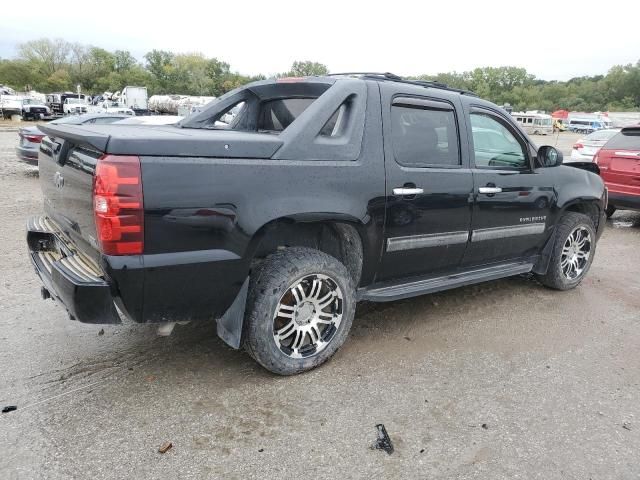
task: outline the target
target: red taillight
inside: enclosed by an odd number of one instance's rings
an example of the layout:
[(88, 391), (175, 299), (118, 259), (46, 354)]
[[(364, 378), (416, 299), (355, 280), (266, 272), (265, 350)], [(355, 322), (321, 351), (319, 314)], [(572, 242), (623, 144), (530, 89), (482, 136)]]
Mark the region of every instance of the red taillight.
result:
[(577, 143), (573, 145), (573, 149), (582, 149), (584, 147), (583, 144), (579, 143)]
[(108, 255), (129, 255), (142, 254), (144, 249), (144, 213), (142, 184), (140, 163), (139, 156), (121, 156), (105, 155), (98, 160), (95, 171), (93, 197), (94, 211), (97, 234), (102, 252)]
[(44, 136), (32, 135), (23, 135), (23, 139), (24, 138), (30, 142), (35, 143), (41, 143), (42, 140)]

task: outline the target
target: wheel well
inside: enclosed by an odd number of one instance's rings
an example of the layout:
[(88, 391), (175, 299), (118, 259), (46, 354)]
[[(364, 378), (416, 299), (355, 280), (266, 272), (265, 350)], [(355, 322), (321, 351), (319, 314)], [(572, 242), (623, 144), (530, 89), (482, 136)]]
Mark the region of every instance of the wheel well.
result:
[(575, 203), (568, 206), (564, 211), (570, 211), (580, 213), (588, 216), (592, 221), (597, 231), (599, 225), (600, 217), (600, 211), (597, 205), (590, 203)]
[(283, 221), (278, 221), (264, 227), (260, 240), (253, 255), (252, 269), (270, 254), (288, 247), (306, 247), (322, 251), (334, 257), (344, 264), (350, 273), (357, 287), (361, 277), (363, 257), (363, 251), (362, 240), (355, 226), (347, 223), (332, 222), (299, 223)]

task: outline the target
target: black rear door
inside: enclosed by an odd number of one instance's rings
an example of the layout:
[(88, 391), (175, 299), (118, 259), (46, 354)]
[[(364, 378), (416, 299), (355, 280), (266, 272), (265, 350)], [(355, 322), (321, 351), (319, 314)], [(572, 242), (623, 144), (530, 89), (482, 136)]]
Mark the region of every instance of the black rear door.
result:
[(446, 92), (436, 98), (429, 95), (427, 90), (394, 83), (381, 83), (382, 98), (386, 180), (385, 246), (378, 280), (388, 280), (415, 275), (425, 275), (454, 270), (460, 263), (468, 241), (471, 216), (470, 199), (473, 187), (471, 172), (462, 159), (469, 158), (465, 142), (460, 143), (460, 134), (467, 135), (457, 96)]

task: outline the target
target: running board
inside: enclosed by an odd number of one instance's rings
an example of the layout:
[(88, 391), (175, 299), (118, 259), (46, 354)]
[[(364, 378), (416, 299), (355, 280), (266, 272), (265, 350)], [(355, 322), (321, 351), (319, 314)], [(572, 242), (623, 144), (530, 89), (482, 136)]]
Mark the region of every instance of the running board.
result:
[(515, 262), (477, 269), (445, 276), (425, 279), (420, 279), (407, 283), (395, 283), (368, 289), (367, 288), (359, 289), (357, 293), (358, 300), (365, 300), (375, 302), (384, 302), (397, 300), (478, 283), (530, 272), (535, 264), (527, 262)]

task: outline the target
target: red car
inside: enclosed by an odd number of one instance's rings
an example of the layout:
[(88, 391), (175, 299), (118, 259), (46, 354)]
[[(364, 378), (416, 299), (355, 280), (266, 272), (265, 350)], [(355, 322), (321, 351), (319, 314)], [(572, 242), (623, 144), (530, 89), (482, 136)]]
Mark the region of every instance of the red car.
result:
[(601, 176), (609, 192), (607, 212), (608, 218), (618, 209), (640, 210), (640, 125), (624, 128), (607, 142), (596, 155), (595, 160), (600, 170)]

